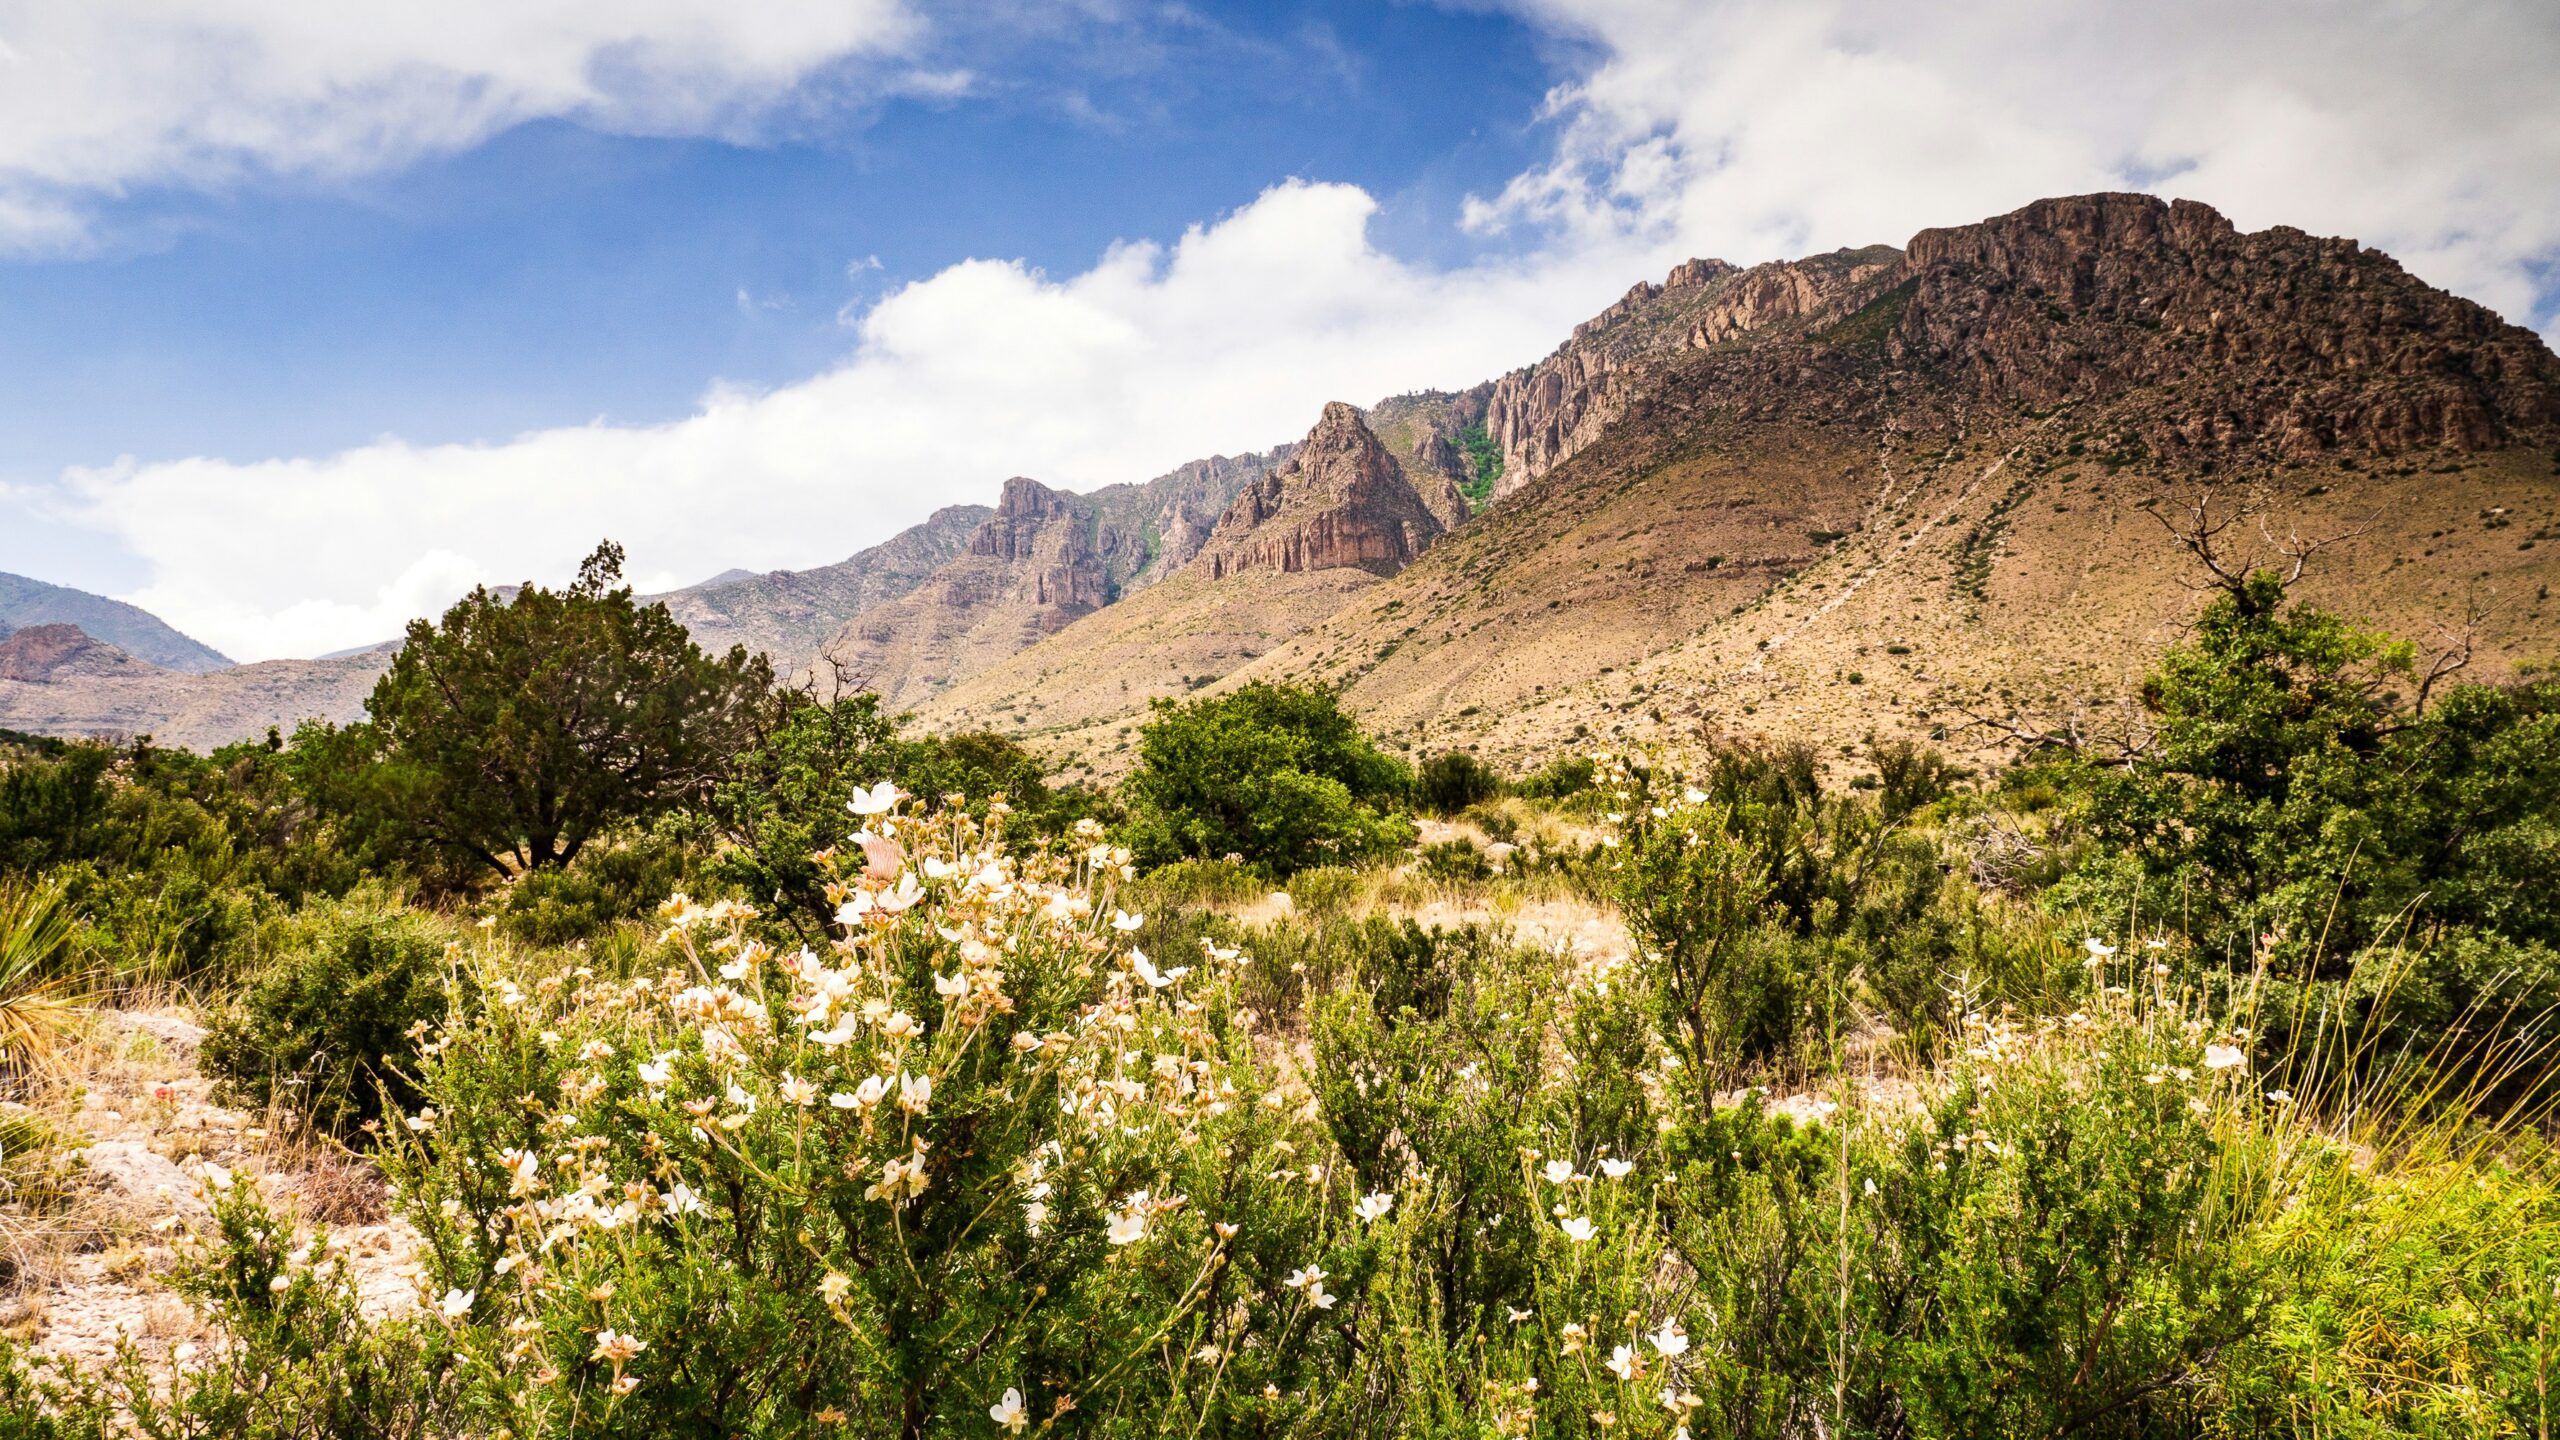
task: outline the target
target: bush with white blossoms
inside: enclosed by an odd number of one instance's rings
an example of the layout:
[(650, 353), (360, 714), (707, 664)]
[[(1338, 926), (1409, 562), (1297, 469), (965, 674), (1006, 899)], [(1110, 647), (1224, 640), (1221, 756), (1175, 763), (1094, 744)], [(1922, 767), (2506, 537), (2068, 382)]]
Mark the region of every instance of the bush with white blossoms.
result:
[(753, 937), (745, 907), (675, 899), (664, 909), (666, 966), (620, 977), (579, 968), (488, 984), (488, 1008), (431, 1039), (421, 1082), (432, 1106), (411, 1119), (389, 1164), (405, 1209), (422, 1220), (432, 1278), (479, 1390), (518, 1435), (788, 1433), (804, 1421), (853, 1435), (1160, 1434), (1245, 1410), (1284, 1414), (1334, 1344), (1316, 1292), (1287, 1274), (1317, 1261), (1320, 1228), (1350, 1229), (1356, 1194), (1324, 1173), (1303, 1112), (1257, 1078), (1249, 1032), (1228, 997), (1237, 951), (1150, 957), (1129, 941), (1142, 922), (1113, 904), (1129, 860), (1086, 826), (1078, 854), (1016, 859), (991, 824), (902, 805), (884, 787), (857, 800), (862, 826), (832, 888), (842, 932), (826, 949), (775, 950)]

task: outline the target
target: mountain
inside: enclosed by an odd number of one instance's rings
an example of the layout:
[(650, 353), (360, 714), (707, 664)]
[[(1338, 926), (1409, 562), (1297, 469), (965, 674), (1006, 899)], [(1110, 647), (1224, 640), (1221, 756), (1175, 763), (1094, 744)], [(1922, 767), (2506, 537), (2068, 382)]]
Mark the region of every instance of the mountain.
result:
[[(1870, 734), (1932, 736), (1961, 753), (1989, 752), (2012, 727), (2118, 703), (2203, 603), (2170, 522), (2207, 494), (2218, 517), (2251, 510), (2219, 543), (2267, 558), (2295, 536), (2323, 541), (2299, 593), (2430, 646), (2466, 634), (2475, 678), (2557, 659), (2550, 591), (2560, 568), (2560, 360), (2533, 334), (2414, 278), (2381, 252), (2283, 227), (2244, 234), (2207, 206), (2134, 194), (2058, 198), (1907, 241), (1749, 267), (1696, 259), (1632, 290), (1539, 361), (1467, 389), (1329, 407), (1303, 442), (1078, 495), (1016, 478), (993, 509), (959, 506), (834, 568), (716, 579), (663, 598), (706, 644), (752, 644), (802, 680), (871, 684), (930, 726), (1015, 732), (1090, 775), (1119, 769), (1149, 701), (1269, 678), (1330, 685), (1394, 743), (1416, 750), (1455, 744), (1518, 765), (1573, 747), (1761, 734), (1809, 740), (1848, 755)], [(150, 732), (170, 743), (219, 744), (309, 715), (352, 717), (389, 651), (183, 675), (113, 630), (0, 605), (0, 727), (77, 734)]]
[(1115, 485), (1079, 496), (1019, 476), (1006, 482), (997, 508), (969, 535), (962, 552), (906, 593), (856, 614), (820, 647), (801, 679), (827, 689), (841, 683), (877, 690), (893, 709), (911, 708), (965, 678), (1178, 569), (1198, 553), (1236, 492), (1275, 461), (1278, 453), (1198, 460), (1143, 484)]
[(181, 633), (141, 608), (105, 597), (12, 574), (0, 573), (0, 635), (14, 629), (51, 625), (71, 625), (145, 663), (189, 674), (223, 669), (232, 663), (228, 658)]
[(964, 551), (969, 535), (993, 514), (986, 506), (965, 505), (941, 508), (923, 522), (841, 562), (804, 571), (773, 571), (762, 575), (735, 569), (696, 586), (658, 596), (705, 650), (720, 654), (735, 644), (767, 655), (784, 674), (807, 665), (822, 643), (850, 617), (907, 593)]
[(68, 625), (23, 628), (0, 643), (0, 728), (70, 738), (124, 739), (145, 734), (164, 745), (204, 750), (263, 736), (271, 726), (288, 734), (306, 717), (342, 723), (360, 718), (365, 700), (396, 647), (389, 644), (335, 659), (266, 661), (195, 674), (151, 666)]
[(1141, 712), (1152, 699), (1183, 694), (1265, 653), (1346, 606), (1424, 555), (1447, 531), (1406, 468), (1350, 404), (1333, 403), (1281, 464), (1239, 490), (1189, 563), (1153, 586), (1072, 622), (1037, 644), (1001, 658), (929, 698), (919, 713), (936, 726), (1054, 733)]
[(72, 678), (138, 676), (160, 672), (116, 647), (95, 639), (73, 624), (44, 624), (12, 630), (0, 637), (0, 680), (40, 683)]
[[(1333, 612), (1262, 644), (1215, 641), (1250, 628), (1205, 602), (1148, 634), (1187, 689), (1270, 677), (1335, 685), (1369, 722), (1412, 744), (1463, 744), (1523, 764), (1565, 746), (1764, 732), (1852, 747), (1869, 732), (1940, 736), (1960, 750), (1987, 748), (2008, 722), (2121, 696), (2200, 604), (2178, 545), (2159, 522), (2206, 490), (2264, 512), (2229, 535), (2266, 553), (2287, 534), (2341, 538), (2313, 562), (2302, 593), (2426, 642), (2476, 609), (2474, 675), (2552, 654), (2549, 584), (2560, 577), (2559, 360), (2532, 334), (2417, 280), (2380, 252), (2283, 228), (2244, 234), (2206, 206), (2132, 194), (2057, 199), (1910, 241), (1748, 269), (1695, 260), (1594, 318), (1547, 359), (1490, 383), (1482, 426), (1503, 457), (1498, 502), (1384, 581), (1347, 588)], [(1079, 763), (1110, 769), (1153, 688), (1132, 673), (1129, 619), (1104, 610), (1036, 646), (922, 713), (934, 725), (1002, 724)]]

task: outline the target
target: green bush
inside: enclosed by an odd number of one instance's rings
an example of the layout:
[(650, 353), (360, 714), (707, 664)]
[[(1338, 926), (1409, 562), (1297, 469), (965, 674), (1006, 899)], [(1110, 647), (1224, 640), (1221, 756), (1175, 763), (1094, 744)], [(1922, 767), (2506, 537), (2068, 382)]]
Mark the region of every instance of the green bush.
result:
[(532, 871), (514, 879), (492, 909), (501, 932), (534, 947), (563, 946), (592, 939), (619, 923), (651, 914), (667, 895), (689, 888), (696, 850), (683, 826), (673, 820), (615, 841), (591, 845), (565, 868)]
[(1432, 879), (1451, 882), (1478, 882), (1490, 879), (1494, 871), (1485, 853), (1469, 840), (1460, 837), (1423, 846), (1418, 854), (1421, 873)]
[(1499, 775), (1467, 751), (1444, 751), (1428, 759), (1419, 769), (1414, 788), (1415, 801), (1423, 809), (1435, 815), (1450, 816), (1500, 794), (1504, 787)]
[(237, 1103), (283, 1103), (323, 1127), (344, 1135), (382, 1116), (385, 1097), (404, 1110), (420, 1100), (413, 1077), (418, 1054), (417, 1034), (448, 1011), (451, 928), (430, 917), (361, 896), (275, 922), (262, 939), (265, 963), (240, 992), (213, 1013), (199, 1061)]
[(1328, 691), (1254, 683), (1226, 695), (1180, 704), (1160, 700), (1141, 734), (1139, 767), (1127, 781), (1129, 845), (1145, 867), (1232, 855), (1264, 874), (1283, 877), (1314, 865), (1352, 862), (1410, 844), (1412, 823), (1393, 811), (1410, 789), (1410, 772), (1361, 733)]

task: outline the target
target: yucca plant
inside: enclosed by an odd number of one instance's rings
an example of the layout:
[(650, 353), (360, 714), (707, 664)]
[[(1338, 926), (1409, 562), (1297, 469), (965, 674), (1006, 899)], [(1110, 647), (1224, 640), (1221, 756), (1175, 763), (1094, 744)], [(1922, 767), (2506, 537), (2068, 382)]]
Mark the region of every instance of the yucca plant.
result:
[(74, 920), (58, 889), (20, 884), (0, 888), (0, 1076), (17, 1077), (53, 1058), (76, 1025), (82, 1007), (76, 979), (67, 968)]

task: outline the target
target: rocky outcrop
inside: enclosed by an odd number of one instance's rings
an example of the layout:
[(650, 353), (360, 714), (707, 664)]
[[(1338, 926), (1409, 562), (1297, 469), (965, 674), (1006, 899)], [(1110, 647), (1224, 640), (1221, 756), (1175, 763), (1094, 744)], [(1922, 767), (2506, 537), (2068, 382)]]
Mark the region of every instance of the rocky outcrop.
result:
[(1336, 568), (1356, 568), (1385, 577), (1407, 566), (1447, 530), (1354, 406), (1334, 401), (1288, 462), (1243, 489), (1223, 516), (1197, 563), (1213, 581), (1257, 570), (1295, 573)]
[(159, 670), (69, 624), (43, 624), (19, 628), (0, 641), (0, 680), (37, 684), (97, 678), (142, 678)]
[(821, 647), (801, 677), (826, 689), (840, 683), (876, 689), (893, 707), (908, 708), (1173, 571), (1197, 554), (1238, 488), (1267, 469), (1267, 456), (1248, 455), (1197, 460), (1146, 483), (1112, 486), (1085, 495), (1059, 490), (1020, 476), (1006, 481), (998, 505), (948, 560), (908, 593), (853, 615)]
[(1713, 347), (1825, 313), (1887, 273), (1899, 252), (1879, 246), (1742, 269), (1720, 260), (1690, 260), (1675, 268), (1661, 285), (1640, 283), (1610, 307), (1577, 327), (1570, 339), (1546, 359), (1492, 382), (1484, 424), (1503, 456), (1503, 472), (1495, 496), (1510, 494), (1583, 450), (1620, 416), (1643, 382), (1628, 378), (1648, 365), (1685, 350)]
[(2431, 447), (2486, 449), (2560, 423), (2560, 364), (2536, 336), (2478, 305), (2425, 285), (2382, 252), (2284, 227), (2244, 234), (2208, 205), (2135, 194), (2102, 194), (2041, 201), (1990, 221), (1918, 234), (1888, 285), (1910, 287), (1887, 344), (1892, 361), (2031, 408), (2149, 389), (2158, 401), (2131, 418), (2152, 449), (2263, 442), (2292, 455), (2352, 444), (2392, 451)]
[(737, 644), (768, 656), (782, 673), (803, 665), (847, 620), (870, 608), (910, 593), (941, 567), (964, 553), (975, 531), (995, 513), (984, 505), (949, 506), (884, 542), (834, 564), (802, 571), (733, 572), (687, 589), (658, 596), (705, 650), (718, 654)]

